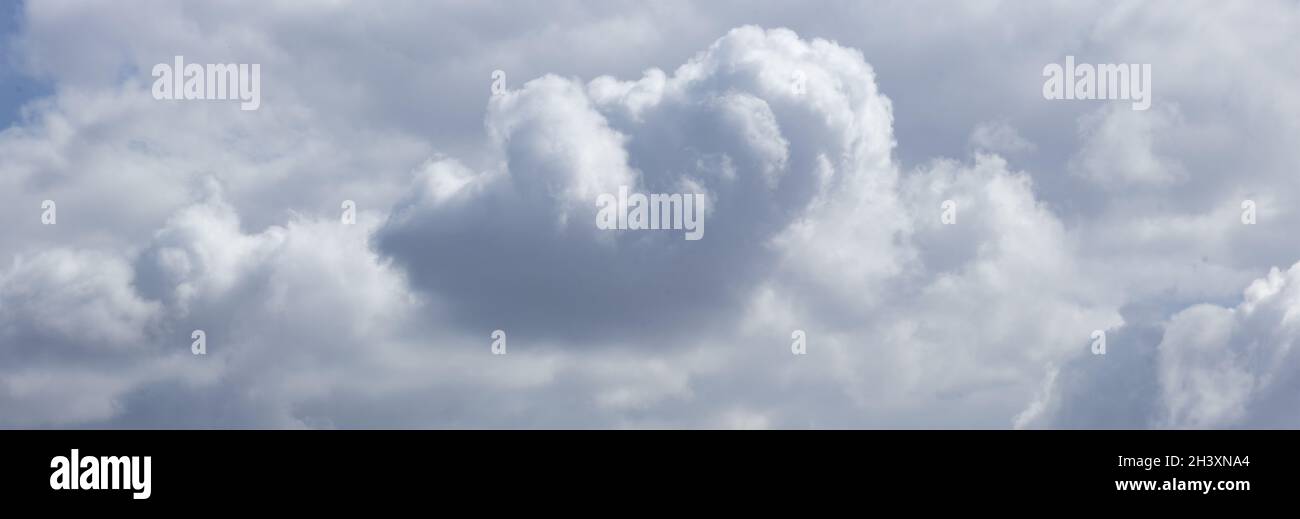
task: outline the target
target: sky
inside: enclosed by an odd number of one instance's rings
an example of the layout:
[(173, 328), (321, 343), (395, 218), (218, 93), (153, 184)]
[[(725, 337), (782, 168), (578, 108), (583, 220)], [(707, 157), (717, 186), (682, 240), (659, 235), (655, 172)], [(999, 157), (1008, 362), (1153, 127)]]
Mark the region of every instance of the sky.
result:
[(4, 85), (4, 89), (0, 91), (0, 126), (7, 127), (19, 121), (21, 114), (20, 109), (23, 104), (37, 97), (50, 94), (47, 87), (30, 76), (23, 74), (14, 60), (17, 59), (13, 46), (19, 32), (19, 24), (22, 13), (22, 4), (17, 1), (0, 5), (0, 64), (0, 85)]
[[(1294, 240), (1300, 179), (1300, 5), (1293, 1), (636, 2), (68, 1), (5, 3), (0, 21), (0, 428), (1300, 428), (1300, 242)], [(179, 56), (191, 64), (257, 64), (259, 107), (218, 99), (158, 99), (155, 70)], [(700, 195), (702, 235), (694, 241), (682, 230), (603, 229), (597, 200), (623, 188), (633, 193)], [(1044, 70), (1077, 63), (1149, 66), (1149, 109), (1136, 110), (1128, 99), (1048, 99)]]

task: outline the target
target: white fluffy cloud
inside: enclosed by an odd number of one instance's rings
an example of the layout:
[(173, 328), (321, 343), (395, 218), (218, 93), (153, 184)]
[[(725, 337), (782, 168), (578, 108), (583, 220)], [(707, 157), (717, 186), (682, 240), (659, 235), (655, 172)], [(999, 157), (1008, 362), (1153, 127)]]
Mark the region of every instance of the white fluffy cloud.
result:
[(1163, 408), (1161, 425), (1179, 427), (1269, 426), (1296, 427), (1295, 415), (1279, 414), (1277, 404), (1295, 406), (1300, 364), (1293, 350), (1300, 330), (1300, 263), (1285, 271), (1273, 268), (1266, 277), (1256, 280), (1245, 290), (1243, 302), (1230, 308), (1207, 304), (1195, 306), (1182, 311), (1172, 317), (1158, 348), (1158, 370)]

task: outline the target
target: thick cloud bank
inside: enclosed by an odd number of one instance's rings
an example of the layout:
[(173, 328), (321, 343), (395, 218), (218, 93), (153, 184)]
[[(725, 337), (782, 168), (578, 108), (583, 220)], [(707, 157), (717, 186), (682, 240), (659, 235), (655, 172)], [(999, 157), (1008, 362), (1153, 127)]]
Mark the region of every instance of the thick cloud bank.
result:
[[(506, 35), (470, 35), (423, 48), (427, 28), (347, 2), (303, 13), (158, 6), (155, 26), (188, 30), (137, 33), (134, 18), (105, 6), (71, 7), (45, 2), (28, 5), (13, 53), (23, 71), (54, 86), (0, 135), (0, 206), (10, 222), (0, 246), (0, 425), (99, 427), (1295, 427), (1300, 367), (1293, 354), (1300, 274), (1297, 249), (1279, 239), (1294, 214), (1281, 199), (1300, 191), (1274, 167), (1296, 156), (1276, 135), (1297, 135), (1293, 94), (1272, 113), (1241, 106), (1273, 133), (1260, 137), (1248, 184), (1209, 175), (1203, 168), (1229, 160), (1204, 148), (1237, 127), (1213, 106), (1193, 103), (1211, 89), (1144, 46), (1133, 47), (1159, 71), (1152, 110), (1025, 99), (1046, 112), (1070, 109), (1053, 131), (1030, 131), (1043, 115), (967, 116), (998, 90), (972, 88), (963, 107), (936, 117), (965, 124), (947, 153), (906, 159), (948, 138), (916, 128), (930, 102), (949, 107), (955, 93), (886, 77), (883, 68), (907, 74), (870, 35), (858, 46), (814, 36), (824, 31), (732, 25), (726, 12), (708, 12), (683, 32), (712, 31), (689, 50), (662, 37), (656, 24), (679, 17), (671, 6), (629, 17), (574, 9), (562, 35), (529, 26)], [(157, 102), (148, 96), (148, 67), (182, 52), (199, 62), (234, 55), (262, 63), (265, 95), (254, 113), (226, 103)], [(596, 226), (597, 198), (626, 188), (639, 193), (699, 193), (705, 202), (698, 241), (681, 230), (605, 230)], [(1094, 20), (1090, 45), (1111, 52), (1105, 34), (1151, 23), (1146, 10), (1120, 11)], [(130, 41), (121, 53), (78, 58), (52, 37), (88, 27), (68, 48), (92, 48), (88, 41)], [(1042, 64), (1061, 57), (1005, 55), (1007, 75), (1022, 73), (1034, 96)], [(1082, 14), (1027, 9), (1004, 15), (1018, 27)], [(1230, 32), (1255, 23), (1253, 14), (1221, 13), (1217, 27)], [(556, 60), (535, 42), (561, 42), (587, 59)], [(1242, 227), (1238, 211), (1244, 197), (1259, 203), (1259, 226)], [(979, 29), (996, 16), (964, 7), (953, 15)], [(58, 224), (41, 226), (38, 209), (45, 199), (58, 201)], [(956, 53), (952, 35), (922, 33), (934, 48)], [(1107, 355), (1090, 354), (1094, 330), (1108, 334)], [(508, 333), (508, 354), (492, 353), (493, 330)], [(489, 91), (490, 71), (506, 68), (505, 89)], [(194, 330), (205, 332), (207, 355), (191, 354)], [(355, 225), (340, 221), (343, 200), (358, 206)], [(475, 62), (473, 88), (460, 88), (464, 62)], [(447, 13), (430, 19), (497, 17), (493, 12)], [(807, 355), (791, 355), (793, 337), (806, 338)], [(900, 28), (920, 12), (908, 8), (898, 15)], [(1249, 63), (1235, 63), (1241, 74), (1264, 74)], [(639, 45), (661, 52), (638, 61)], [(302, 48), (313, 37), (326, 52)], [(479, 36), (490, 45), (455, 44)]]

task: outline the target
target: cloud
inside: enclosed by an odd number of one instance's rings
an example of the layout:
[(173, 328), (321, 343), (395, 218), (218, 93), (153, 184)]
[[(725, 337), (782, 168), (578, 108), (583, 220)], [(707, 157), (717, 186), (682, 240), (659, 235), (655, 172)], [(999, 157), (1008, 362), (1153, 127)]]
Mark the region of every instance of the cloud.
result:
[[(120, 255), (57, 249), (19, 260), (4, 273), (0, 287), (3, 327), (9, 397), (28, 407), (68, 390), (36, 381), (43, 369), (71, 370), (69, 385), (77, 388), (79, 379), (97, 388), (78, 397), (97, 402), (42, 412), (51, 424), (112, 419), (122, 400), (152, 384), (173, 382), (201, 386), (232, 384), (227, 388), (207, 388), (247, 400), (266, 390), (265, 398), (288, 398), (296, 392), (347, 381), (307, 370), (315, 363), (331, 364), (330, 359), (382, 363), (384, 348), (352, 349), (366, 341), (377, 340), (404, 315), (409, 298), (401, 274), (384, 265), (367, 249), (365, 229), (301, 218), (252, 234), (243, 233), (237, 216), (213, 183), (208, 198), (177, 213), (131, 261)], [(190, 353), (191, 330), (207, 331), (210, 357), (197, 357)], [(276, 363), (295, 369), (279, 373)], [(22, 421), (23, 414), (7, 418)]]
[(1284, 271), (1274, 268), (1247, 286), (1239, 303), (1229, 306), (1201, 303), (1184, 308), (1157, 325), (1143, 324), (1150, 317), (1110, 330), (1107, 356), (1076, 359), (1065, 371), (1071, 376), (1047, 390), (1040, 410), (1024, 424), (1033, 427), (1284, 428), (1295, 427), (1297, 417), (1285, 411), (1296, 406), (1297, 366), (1293, 346), (1297, 337), (1296, 316), (1300, 314), (1295, 286), (1300, 277), (1300, 263)]
[(1172, 109), (1162, 109), (1150, 114), (1123, 109), (1118, 104), (1081, 119), (1081, 133), (1084, 139), (1083, 147), (1071, 162), (1071, 171), (1109, 189), (1121, 189), (1144, 185), (1173, 183), (1186, 179), (1186, 169), (1170, 156), (1158, 154), (1155, 146), (1169, 130), (1178, 125), (1178, 112)]
[[(417, 286), (455, 302), (460, 320), (491, 316), (482, 329), (502, 328), (575, 341), (578, 348), (600, 345), (591, 337), (635, 336), (651, 327), (663, 338), (697, 335), (706, 321), (721, 330), (705, 333), (705, 347), (739, 357), (725, 331), (729, 322), (762, 322), (743, 337), (778, 344), (794, 329), (810, 329), (824, 355), (819, 362), (869, 419), (884, 406), (923, 409), (963, 402), (999, 408), (1008, 423), (1016, 407), (1027, 404), (1023, 393), (1079, 348), (1092, 328), (1119, 320), (1102, 297), (1076, 286), (1069, 242), (1059, 222), (1034, 199), (1028, 176), (1009, 172), (999, 156), (980, 156), (972, 167), (945, 160), (901, 180), (888, 151), (893, 147), (890, 102), (875, 89), (872, 71), (858, 53), (825, 41), (804, 42), (788, 31), (746, 27), (734, 30), (670, 75), (653, 70), (631, 83), (601, 76), (587, 86), (595, 102), (587, 102), (577, 85), (555, 77), (540, 78), (492, 103), (487, 127), (502, 151), (501, 171), (476, 174), (445, 160), (421, 171), (420, 185), (379, 234), (379, 246), (412, 272)], [(710, 235), (699, 243), (680, 242), (680, 237), (627, 232), (608, 237), (593, 229), (594, 196), (634, 177), (638, 190), (672, 190), (682, 174), (711, 195)], [(957, 199), (962, 227), (944, 227), (937, 221), (941, 200)], [(551, 133), (558, 127), (570, 128), (589, 145), (575, 148)], [(482, 235), (515, 237), (483, 246)], [(806, 92), (793, 87), (799, 73), (808, 80)], [(641, 344), (646, 350), (672, 350), (670, 344)], [(583, 168), (592, 163), (608, 164), (589, 174)], [(564, 293), (566, 305), (545, 303)], [(984, 391), (991, 403), (967, 395)]]
[(130, 287), (130, 267), (119, 258), (89, 251), (54, 249), (29, 258), (19, 257), (0, 280), (0, 297), (10, 303), (3, 308), (4, 316), (0, 320), (11, 325), (6, 331), (13, 341), (27, 348), (35, 348), (42, 345), (26, 343), (34, 338), (61, 338), (69, 347), (92, 343), (100, 343), (112, 348), (132, 348), (142, 340), (144, 331), (160, 309), (158, 304), (141, 299)]
[[(640, 81), (624, 82), (601, 76), (587, 85), (554, 76), (541, 77), (490, 101), (487, 132), (500, 154), (499, 169), (475, 174), (450, 158), (423, 170), (416, 188), (376, 237), (379, 248), (409, 270), (416, 285), (453, 301), (460, 318), (489, 329), (504, 328), (544, 336), (575, 338), (605, 332), (690, 330), (720, 312), (725, 319), (778, 258), (772, 241), (831, 191), (888, 190), (893, 177), (888, 154), (891, 147), (889, 102), (875, 90), (871, 69), (856, 52), (822, 41), (805, 42), (789, 31), (746, 27), (734, 30), (669, 76), (652, 69)], [(706, 239), (685, 242), (680, 233), (606, 232), (595, 228), (596, 197), (616, 193), (621, 185), (642, 193), (702, 193), (707, 197)], [(807, 92), (796, 92), (791, 84), (796, 72), (809, 76)], [(447, 199), (444, 186), (472, 186)], [(863, 209), (863, 213), (886, 214), (888, 206)], [(546, 302), (564, 293), (563, 306)]]
[(1034, 144), (1025, 138), (1013, 127), (1003, 120), (997, 120), (979, 123), (971, 133), (970, 140), (971, 147), (977, 150), (1004, 154), (1031, 151), (1035, 149)]
[(1285, 271), (1271, 269), (1267, 276), (1250, 283), (1240, 304), (1230, 308), (1205, 304), (1192, 307), (1173, 315), (1158, 348), (1158, 374), (1163, 414), (1159, 425), (1192, 428), (1236, 426), (1259, 427), (1296, 427), (1296, 416), (1276, 412), (1296, 404), (1297, 358), (1293, 351), (1300, 321), (1300, 263)]

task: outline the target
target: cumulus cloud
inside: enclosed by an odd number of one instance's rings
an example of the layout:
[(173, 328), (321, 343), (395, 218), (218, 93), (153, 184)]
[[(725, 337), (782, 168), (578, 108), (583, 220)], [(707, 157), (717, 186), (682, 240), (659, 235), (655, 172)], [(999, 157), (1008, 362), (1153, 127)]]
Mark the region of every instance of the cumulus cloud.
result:
[[(586, 85), (549, 75), (492, 100), (488, 114), (488, 133), (501, 154), (499, 170), (472, 174), (450, 158), (423, 170), (417, 187), (377, 237), (377, 244), (411, 272), (415, 283), (452, 300), (463, 317), (490, 327), (569, 336), (636, 328), (686, 332), (735, 307), (777, 262), (776, 236), (826, 200), (829, 192), (854, 192), (872, 199), (860, 203), (859, 216), (881, 215), (884, 230), (867, 232), (887, 257), (891, 252), (889, 220), (898, 220), (893, 202), (888, 100), (875, 91), (873, 73), (858, 53), (824, 41), (803, 42), (791, 31), (746, 27), (733, 31), (668, 77), (654, 69), (641, 80), (623, 83), (605, 76)], [(705, 240), (685, 241), (680, 233), (603, 232), (594, 226), (597, 196), (616, 193), (621, 185), (642, 193), (701, 193), (706, 197)], [(814, 77), (807, 92), (797, 92), (791, 85), (796, 71)], [(473, 185), (444, 200), (445, 186)], [(545, 303), (557, 294), (566, 294), (565, 306)]]
[(1296, 283), (1300, 274), (1300, 264), (1283, 271), (1273, 267), (1266, 276), (1249, 283), (1236, 305), (1196, 304), (1176, 312), (1160, 325), (1126, 325), (1114, 328), (1107, 356), (1118, 354), (1121, 362), (1105, 362), (1085, 358), (1077, 359), (1069, 369), (1069, 379), (1047, 390), (1040, 412), (1025, 420), (1025, 426), (1203, 428), (1245, 427), (1251, 428), (1296, 427), (1296, 416), (1283, 411), (1296, 406), (1297, 368), (1293, 348), (1297, 335), (1296, 326), (1297, 306)]
[[(653, 70), (634, 83), (602, 77), (588, 85), (597, 100), (573, 99), (583, 91), (553, 76), (532, 82), (494, 102), (487, 125), (503, 151), (502, 171), (473, 174), (446, 160), (424, 170), (415, 195), (380, 232), (378, 243), (411, 271), (419, 285), (454, 302), (464, 319), (490, 317), (480, 325), (578, 341), (586, 348), (603, 345), (596, 337), (642, 332), (649, 323), (666, 339), (700, 334), (706, 317), (723, 330), (733, 321), (761, 322), (746, 337), (779, 344), (794, 329), (809, 329), (825, 352), (822, 364), (868, 419), (881, 417), (883, 407), (996, 406), (1006, 422), (1054, 365), (1070, 357), (1092, 328), (1119, 320), (1104, 298), (1072, 283), (1077, 273), (1061, 223), (1035, 201), (1028, 176), (1009, 172), (1003, 158), (981, 155), (972, 167), (945, 160), (901, 179), (891, 155), (890, 102), (874, 88), (873, 72), (858, 53), (825, 41), (804, 42), (790, 31), (744, 27), (733, 31), (669, 76)], [(681, 171), (711, 195), (710, 236), (696, 245), (672, 236), (625, 233), (605, 237), (591, 225), (599, 175), (580, 173), (596, 157), (618, 158), (597, 172), (624, 178), (603, 183), (605, 191), (634, 176), (639, 190), (672, 190)], [(524, 100), (579, 112), (562, 118), (575, 134), (606, 135), (608, 125), (623, 130), (619, 137), (587, 138), (585, 147), (567, 146), (550, 135), (558, 115), (531, 107), (500, 124), (494, 117)], [(938, 222), (940, 202), (954, 198), (963, 224), (959, 231)], [(714, 331), (699, 345), (739, 357), (725, 345), (736, 340)], [(529, 230), (483, 248), (482, 235), (498, 236), (526, 224)], [(572, 294), (568, 305), (546, 305), (538, 295)], [(798, 74), (816, 78), (806, 92), (794, 87)], [(757, 298), (769, 302), (747, 307), (737, 302)], [(633, 340), (646, 350), (672, 349)], [(448, 198), (445, 186), (466, 186), (455, 193)], [(992, 403), (968, 396), (983, 391)]]
[[(31, 258), (21, 257), (4, 274), (0, 290), (4, 303), (0, 323), (4, 323), (9, 397), (33, 406), (59, 385), (26, 387), (50, 363), (55, 371), (72, 370), (70, 385), (82, 378), (103, 385), (77, 398), (100, 400), (99, 404), (45, 411), (52, 424), (112, 419), (113, 413), (103, 412), (149, 384), (172, 382), (194, 385), (231, 384), (254, 395), (271, 389), (264, 384), (294, 384), (294, 377), (346, 383), (315, 372), (301, 372), (315, 362), (324, 362), (360, 341), (377, 339), (402, 318), (410, 297), (400, 275), (367, 250), (365, 230), (298, 218), (255, 234), (245, 234), (233, 209), (222, 200), (219, 188), (211, 184), (209, 198), (176, 214), (134, 258), (134, 265), (121, 255), (54, 249)], [(196, 362), (190, 351), (191, 330), (205, 330), (212, 345), (212, 358)], [(351, 361), (381, 362), (383, 348), (371, 348)], [(281, 359), (292, 359), (305, 354), (306, 358), (288, 365), (298, 369), (268, 374)], [(236, 380), (246, 377), (252, 382), (241, 388)], [(81, 407), (94, 407), (94, 415), (81, 412)]]
[(1272, 268), (1267, 276), (1253, 282), (1244, 292), (1244, 299), (1234, 307), (1227, 308), (1215, 305), (1198, 305), (1182, 311), (1172, 317), (1158, 348), (1158, 378), (1160, 382), (1163, 413), (1160, 425), (1179, 427), (1265, 426), (1296, 427), (1296, 417), (1274, 412), (1284, 406), (1296, 406), (1297, 359), (1293, 351), (1300, 319), (1300, 263), (1283, 272)]

